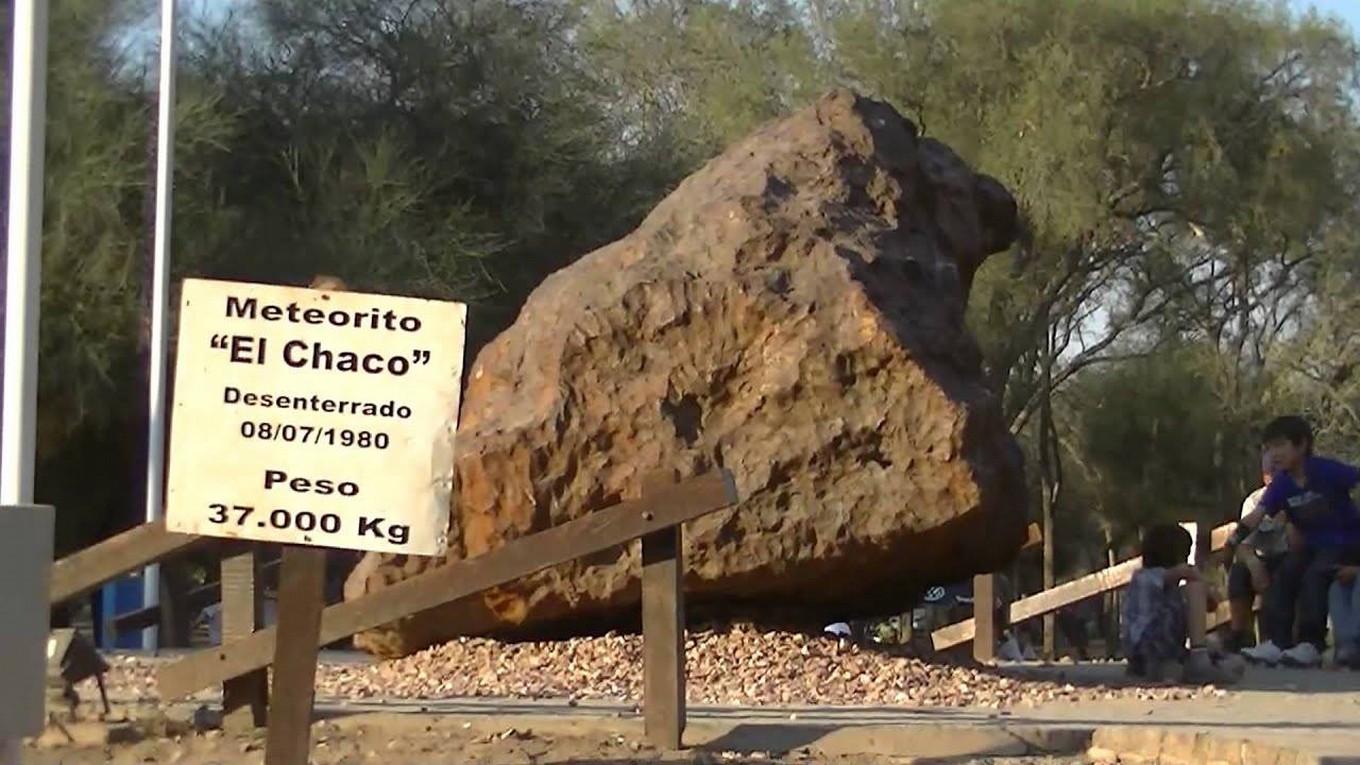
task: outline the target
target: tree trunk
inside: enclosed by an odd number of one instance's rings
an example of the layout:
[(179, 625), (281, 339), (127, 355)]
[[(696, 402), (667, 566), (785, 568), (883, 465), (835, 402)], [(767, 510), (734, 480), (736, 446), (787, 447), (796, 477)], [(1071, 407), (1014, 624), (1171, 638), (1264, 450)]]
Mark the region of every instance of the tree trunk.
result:
[[(1042, 575), (1043, 590), (1055, 587), (1055, 556), (1053, 512), (1056, 492), (1053, 434), (1052, 395), (1053, 341), (1051, 329), (1047, 332), (1041, 370), (1042, 399), (1040, 404), (1039, 443), (1043, 548)], [(1043, 615), (1043, 637), (1042, 654), (1045, 661), (1053, 661), (1056, 657), (1056, 620), (1053, 611)]]

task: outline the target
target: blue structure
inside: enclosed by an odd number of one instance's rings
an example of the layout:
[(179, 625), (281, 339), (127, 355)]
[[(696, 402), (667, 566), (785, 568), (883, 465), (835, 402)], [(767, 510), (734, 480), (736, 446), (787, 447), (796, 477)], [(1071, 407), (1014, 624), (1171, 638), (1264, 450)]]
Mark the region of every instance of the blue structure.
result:
[(129, 576), (107, 584), (102, 588), (93, 626), (97, 637), (97, 642), (101, 650), (134, 650), (142, 648), (141, 631), (137, 630), (115, 636), (109, 628), (114, 617), (143, 608), (143, 583), (141, 578)]

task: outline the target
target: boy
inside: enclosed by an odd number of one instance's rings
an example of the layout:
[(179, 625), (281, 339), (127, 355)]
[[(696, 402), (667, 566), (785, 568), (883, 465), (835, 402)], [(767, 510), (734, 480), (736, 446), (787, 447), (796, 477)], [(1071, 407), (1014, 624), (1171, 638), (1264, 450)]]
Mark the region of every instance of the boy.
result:
[(1142, 545), (1142, 568), (1133, 575), (1125, 597), (1122, 640), (1128, 657), (1128, 674), (1157, 682), (1215, 683), (1224, 684), (1233, 682), (1241, 675), (1233, 667), (1217, 665), (1206, 648), (1205, 624), (1209, 603), (1206, 589), (1196, 568), (1186, 563), (1193, 542), (1188, 531), (1176, 524), (1160, 524), (1148, 530)]
[(1360, 565), (1354, 565), (1360, 558), (1352, 558), (1349, 564), (1338, 567), (1329, 595), (1329, 603), (1336, 647), (1336, 665), (1360, 671), (1360, 585), (1357, 581), (1357, 576), (1360, 572)]
[[(1243, 652), (1248, 660), (1273, 666), (1279, 663), (1299, 667), (1319, 666), (1326, 639), (1329, 588), (1339, 564), (1360, 542), (1360, 515), (1349, 493), (1360, 483), (1360, 468), (1313, 455), (1313, 430), (1302, 417), (1282, 416), (1268, 423), (1261, 438), (1278, 469), (1255, 509), (1240, 521), (1228, 544), (1238, 548), (1268, 517), (1274, 518), (1282, 512), (1301, 537), (1301, 544), (1290, 549), (1279, 564), (1266, 595), (1263, 611), (1264, 643)], [(1293, 640), (1297, 606), (1298, 641)]]
[[(1238, 651), (1256, 644), (1252, 622), (1255, 597), (1264, 595), (1271, 576), (1280, 565), (1289, 546), (1284, 519), (1266, 517), (1236, 552), (1236, 559), (1228, 572), (1228, 589), (1231, 623), (1230, 650)], [(1261, 458), (1262, 486), (1249, 495), (1242, 504), (1241, 517), (1245, 518), (1255, 510), (1271, 481), (1276, 468), (1270, 452), (1263, 447)]]

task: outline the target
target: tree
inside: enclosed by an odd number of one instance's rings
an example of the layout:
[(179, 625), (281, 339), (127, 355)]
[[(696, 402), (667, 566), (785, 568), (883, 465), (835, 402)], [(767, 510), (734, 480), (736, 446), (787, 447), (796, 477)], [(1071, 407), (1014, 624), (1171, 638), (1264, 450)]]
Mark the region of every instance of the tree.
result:
[[(147, 175), (146, 139), (152, 111), (136, 57), (126, 47), (126, 35), (145, 9), (137, 3), (114, 0), (75, 0), (54, 5), (50, 13), (46, 173), (39, 363), (37, 496), (60, 507), (57, 548), (67, 550), (109, 530), (108, 519), (129, 516), (127, 490), (135, 473), (145, 469), (126, 447), (125, 434), (132, 423), (125, 401), (146, 395), (136, 388), (136, 351), (140, 336), (138, 270), (146, 229), (140, 217)], [(216, 121), (190, 92), (183, 100), (183, 142), (190, 147), (215, 131)], [(3, 18), (8, 30), (11, 10), (6, 5)], [(69, 480), (72, 473), (83, 475), (81, 483)]]
[[(1227, 517), (1251, 478), (1256, 424), (1281, 407), (1311, 412), (1340, 452), (1360, 454), (1360, 351), (1346, 330), (1355, 320), (1357, 148), (1357, 48), (1347, 29), (1248, 0), (799, 0), (253, 0), (228, 23), (200, 19), (188, 38), (181, 75), (174, 249), (177, 274), (297, 283), (328, 270), (362, 287), (471, 301), (471, 351), (504, 327), (542, 276), (628, 231), (684, 175), (757, 124), (807, 103), (835, 83), (888, 100), (1016, 194), (1026, 224), (1020, 243), (982, 268), (973, 285), (969, 316), (1004, 408), (1038, 472), (1032, 502), (1058, 530), (1049, 573), (1094, 559), (1076, 539), (1116, 543), (1162, 512)], [(154, 82), (139, 51), (118, 46), (122, 30), (152, 10), (145, 3), (75, 0), (55, 8), (41, 419), (47, 464), (77, 470), (114, 445), (137, 442), (136, 413), (120, 402), (144, 398), (135, 381), (143, 332), (140, 309)], [(135, 472), (131, 458), (107, 476), (106, 516)], [(1172, 416), (1192, 432), (1176, 441), (1164, 425)]]

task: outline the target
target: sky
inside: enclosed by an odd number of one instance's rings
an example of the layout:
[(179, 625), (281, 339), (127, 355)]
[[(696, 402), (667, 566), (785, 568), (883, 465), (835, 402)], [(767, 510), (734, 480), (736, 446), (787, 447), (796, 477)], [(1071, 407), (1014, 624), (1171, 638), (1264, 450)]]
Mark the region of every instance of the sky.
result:
[(1360, 29), (1360, 0), (1291, 0), (1290, 5), (1295, 8), (1302, 11), (1311, 6), (1323, 14), (1339, 17), (1350, 25), (1353, 31)]

